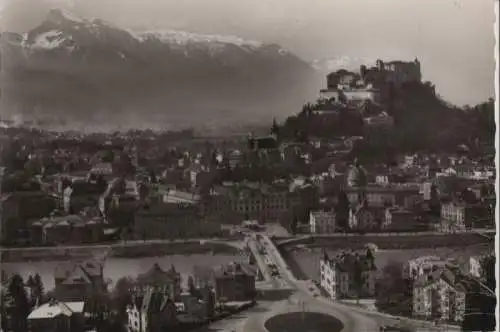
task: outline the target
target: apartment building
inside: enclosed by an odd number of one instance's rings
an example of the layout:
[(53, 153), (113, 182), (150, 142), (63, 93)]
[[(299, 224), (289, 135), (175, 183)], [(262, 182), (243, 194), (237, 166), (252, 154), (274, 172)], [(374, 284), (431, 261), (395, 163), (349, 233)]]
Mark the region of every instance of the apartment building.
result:
[(323, 257), (320, 261), (320, 286), (329, 294), (331, 299), (337, 299), (337, 285), (336, 266), (334, 261), (330, 259), (328, 255), (325, 250)]
[(84, 302), (63, 302), (52, 300), (37, 307), (29, 314), (27, 318), (29, 330), (31, 332), (57, 331), (60, 332), (81, 332), (85, 331), (84, 326)]
[(403, 279), (410, 279), (414, 280), (420, 277), (425, 274), (430, 272), (437, 267), (444, 267), (448, 265), (454, 265), (449, 261), (437, 256), (422, 256), (417, 258), (409, 260), (403, 265)]
[(229, 302), (236, 301), (238, 302), (243, 301), (251, 301), (255, 299), (256, 293), (255, 282), (256, 278), (256, 274), (254, 270), (249, 268), (247, 265), (235, 263), (234, 262), (215, 269), (213, 275), (213, 282), (215, 293), (215, 297), (216, 301), (224, 301)]
[[(412, 200), (412, 196), (419, 195), (420, 188), (419, 186), (410, 184), (406, 185), (394, 185), (390, 184), (385, 186), (370, 184), (363, 187), (349, 187), (345, 190), (349, 200), (353, 204), (359, 203), (360, 196), (362, 196), (366, 199), (369, 206), (377, 207), (392, 206), (400, 206), (406, 208), (411, 207)], [(363, 196), (359, 194), (363, 192)]]
[(310, 232), (314, 234), (321, 234), (334, 233), (336, 228), (336, 216), (334, 212), (328, 211), (311, 211), (309, 216)]
[(168, 330), (175, 327), (178, 323), (176, 312), (176, 307), (174, 302), (168, 295), (158, 288), (149, 288), (144, 293), (134, 294), (132, 304), (127, 307), (128, 322), (127, 323), (127, 330), (131, 332), (156, 332)]
[(449, 230), (456, 229), (465, 229), (465, 222), (466, 206), (465, 202), (453, 201), (451, 202), (445, 203), (441, 205), (441, 219), (446, 225)]
[(31, 192), (32, 191), (26, 192), (19, 191), (12, 193), (5, 194), (0, 197), (0, 241), (4, 243), (11, 241), (17, 238), (19, 234), (19, 231), (24, 230), (29, 226), (29, 220), (34, 220), (48, 216), (53, 209), (55, 209), (56, 205), (55, 201), (41, 191)]
[(104, 279), (102, 262), (95, 260), (90, 260), (78, 263), (72, 262), (64, 263), (56, 267), (54, 274), (56, 298), (62, 301), (79, 301), (82, 299), (89, 298), (91, 294), (102, 293), (106, 292), (107, 287)]
[(203, 211), (204, 215), (217, 217), (218, 216), (224, 217), (226, 223), (239, 223), (243, 220), (248, 219), (258, 220), (261, 222), (274, 222), (278, 221), (280, 217), (299, 201), (298, 193), (290, 192), (289, 187), (270, 186), (251, 183), (241, 185), (229, 183), (221, 186), (216, 186), (209, 197), (205, 198), (203, 204)]
[(383, 228), (388, 230), (395, 231), (407, 231), (415, 229), (417, 226), (417, 224), (414, 213), (408, 210), (397, 207), (390, 207), (385, 210), (385, 216), (383, 224)]
[(163, 270), (156, 262), (148, 271), (138, 276), (135, 291), (136, 294), (146, 294), (149, 290), (153, 289), (157, 290), (161, 289), (164, 294), (169, 298), (175, 301), (175, 300), (179, 299), (181, 292), (181, 277), (180, 273), (176, 271), (175, 267), (172, 265), (169, 270)]
[[(366, 297), (371, 297), (375, 295), (375, 290), (377, 269), (374, 263), (374, 258), (371, 251), (363, 252), (352, 252), (339, 254), (331, 259), (325, 250), (320, 261), (320, 286), (329, 294), (332, 299), (343, 298)], [(361, 284), (356, 283), (361, 282)]]
[(141, 238), (159, 239), (160, 238), (182, 238), (206, 236), (213, 236), (220, 231), (220, 226), (216, 224), (205, 222), (201, 216), (198, 206), (186, 203), (154, 203), (144, 205), (135, 212), (134, 223), (134, 233), (136, 237)]
[(481, 294), (487, 297), (495, 296), (474, 278), (462, 273), (459, 269), (450, 267), (434, 267), (432, 271), (423, 274), (414, 281), (413, 298), (413, 315), (420, 318), (451, 321), (458, 323), (462, 322), (466, 313), (467, 303), (470, 294)]

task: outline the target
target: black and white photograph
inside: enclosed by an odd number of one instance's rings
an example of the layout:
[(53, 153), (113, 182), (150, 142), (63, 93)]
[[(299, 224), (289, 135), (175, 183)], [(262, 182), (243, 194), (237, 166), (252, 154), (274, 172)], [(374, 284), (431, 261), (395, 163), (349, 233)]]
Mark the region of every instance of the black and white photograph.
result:
[(0, 332), (498, 332), (496, 244), (497, 189), (496, 122), (498, 118), (498, 0), (0, 0)]

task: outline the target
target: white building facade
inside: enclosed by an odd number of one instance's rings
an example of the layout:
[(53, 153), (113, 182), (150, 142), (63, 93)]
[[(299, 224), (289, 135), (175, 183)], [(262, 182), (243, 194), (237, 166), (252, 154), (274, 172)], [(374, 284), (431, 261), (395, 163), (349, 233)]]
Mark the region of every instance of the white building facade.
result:
[(334, 261), (329, 259), (325, 252), (323, 259), (320, 260), (320, 285), (329, 295), (331, 299), (337, 299), (337, 285), (336, 266)]
[(314, 212), (310, 212), (310, 216), (309, 220), (311, 233), (317, 234), (334, 233), (336, 225), (335, 220), (335, 213), (326, 211), (316, 211)]
[(409, 260), (403, 266), (403, 279), (414, 279), (419, 277), (431, 271), (435, 267), (441, 267), (447, 265), (448, 263), (447, 261), (437, 256), (424, 256)]

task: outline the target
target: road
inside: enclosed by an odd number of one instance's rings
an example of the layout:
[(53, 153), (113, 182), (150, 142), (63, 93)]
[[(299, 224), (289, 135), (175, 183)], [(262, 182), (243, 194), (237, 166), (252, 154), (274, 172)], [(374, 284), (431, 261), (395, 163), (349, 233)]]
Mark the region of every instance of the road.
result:
[(270, 282), (274, 282), (274, 281), (269, 270), (262, 257), (259, 253), (259, 249), (256, 242), (251, 240), (248, 241), (248, 246), (256, 260), (257, 265), (263, 276), (266, 281)]
[(349, 306), (332, 301), (320, 296), (316, 297), (312, 293), (320, 293), (316, 286), (312, 282), (297, 280), (293, 274), (277, 249), (269, 238), (264, 235), (263, 240), (267, 242), (268, 251), (280, 269), (280, 273), (286, 278), (290, 285), (293, 285), (300, 295), (299, 298), (307, 303), (312, 304), (312, 307), (319, 312), (331, 314), (342, 321), (345, 325), (343, 332), (352, 331), (378, 331), (379, 327), (383, 325), (401, 325), (410, 326), (421, 332), (442, 331), (443, 327), (447, 332), (460, 331), (457, 327), (448, 325), (437, 327), (432, 323), (406, 318), (401, 318), (381, 313), (369, 311), (365, 309)]
[(102, 244), (88, 244), (82, 245), (56, 246), (26, 247), (10, 248), (0, 247), (0, 252), (19, 251), (60, 250), (83, 249), (105, 249), (129, 247), (135, 247), (152, 244), (175, 244), (199, 242), (201, 244), (205, 243), (220, 244), (224, 244), (239, 249), (243, 249), (244, 245), (242, 241), (228, 241), (224, 239), (199, 239), (177, 240), (150, 239), (152, 240), (136, 240), (124, 241)]
[[(377, 322), (373, 319), (343, 306), (325, 305), (324, 300), (315, 297), (307, 291), (307, 286), (303, 283), (296, 281), (295, 278), (289, 276), (290, 272), (283, 268), (279, 263), (278, 259), (274, 256), (272, 248), (268, 243), (265, 247), (270, 259), (277, 265), (280, 272), (280, 277), (273, 280), (284, 282), (271, 282), (261, 283), (259, 287), (264, 295), (266, 292), (265, 287), (266, 283), (269, 290), (283, 290), (290, 289), (290, 292), (283, 291), (282, 299), (274, 300), (264, 298), (258, 300), (258, 304), (253, 308), (243, 313), (238, 317), (219, 321), (214, 323), (210, 327), (210, 331), (239, 332), (267, 332), (264, 325), (267, 319), (276, 315), (292, 312), (298, 312), (302, 310), (322, 313), (331, 315), (337, 318), (343, 322), (344, 326), (343, 332), (371, 332), (378, 331), (379, 326)], [(249, 244), (250, 248), (257, 248), (257, 244), (255, 240), (250, 239)], [(260, 256), (258, 250), (256, 255)], [(260, 260), (265, 261), (261, 256)], [(258, 256), (255, 260), (259, 261)]]
[(264, 318), (266, 319), (273, 315), (294, 311), (299, 311), (303, 309), (307, 311), (312, 311), (331, 315), (342, 321), (344, 325), (343, 332), (369, 332), (378, 331), (379, 325), (377, 321), (348, 307), (331, 302), (319, 296), (316, 297), (309, 289), (309, 285), (302, 281), (297, 280), (293, 275), (286, 263), (267, 236), (262, 236), (262, 242), (267, 243), (268, 254), (278, 267), (281, 275), (291, 287), (297, 291), (289, 298), (285, 301), (274, 306), (269, 314)]

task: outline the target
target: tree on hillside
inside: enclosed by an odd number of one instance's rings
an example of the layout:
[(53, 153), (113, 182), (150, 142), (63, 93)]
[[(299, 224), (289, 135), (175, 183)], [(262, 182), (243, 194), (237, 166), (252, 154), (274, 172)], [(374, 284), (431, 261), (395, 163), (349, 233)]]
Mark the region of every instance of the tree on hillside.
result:
[(109, 318), (110, 306), (110, 298), (108, 297), (109, 293), (103, 293), (93, 292), (87, 299), (88, 308), (90, 315), (90, 322), (96, 327), (98, 332), (105, 331), (106, 324)]
[(40, 275), (41, 274), (36, 273), (34, 279), (33, 295), (36, 301), (37, 300), (41, 305), (45, 300), (45, 290), (42, 279)]
[(375, 259), (374, 250), (371, 248), (367, 248), (366, 251), (366, 259), (369, 263), (370, 264), (374, 266), (375, 264)]
[(495, 255), (489, 255), (483, 258), (482, 257), (481, 262), (480, 262), (484, 277), (486, 286), (491, 290), (494, 292), (496, 291), (496, 287), (495, 270), (496, 259)]
[(363, 290), (365, 281), (364, 274), (363, 275), (364, 267), (364, 260), (362, 256), (356, 255), (356, 259), (354, 263), (353, 269), (353, 278), (356, 294), (356, 300), (359, 305), (359, 301), (362, 295)]
[(375, 304), (378, 310), (392, 314), (405, 316), (411, 314), (411, 304), (412, 288), (409, 280), (403, 280), (403, 265), (399, 262), (391, 261), (382, 270), (381, 277), (377, 280), (376, 293), (376, 299)]
[(1, 290), (0, 291), (0, 329), (3, 331), (8, 331), (9, 327), (8, 322), (9, 320), (7, 312), (6, 307), (7, 302), (6, 293), (4, 289), (3, 289)]
[(435, 184), (431, 184), (431, 195), (429, 204), (431, 215), (434, 217), (439, 217), (441, 213), (441, 204), (437, 187)]
[(350, 204), (347, 195), (345, 191), (341, 191), (338, 197), (338, 201), (335, 207), (336, 218), (337, 224), (339, 228), (345, 231), (347, 231), (349, 226), (348, 227), (349, 214)]
[(115, 157), (115, 155), (113, 151), (109, 149), (108, 149), (104, 151), (103, 150), (103, 154), (101, 158), (103, 163), (112, 163), (114, 161)]
[(483, 258), (480, 263), (483, 274), (484, 284), (489, 290), (479, 287), (467, 296), (469, 301), (466, 301), (466, 311), (464, 320), (462, 323), (462, 327), (463, 331), (478, 331), (494, 331), (496, 324), (495, 316), (497, 300), (495, 295), (496, 289), (495, 271), (496, 265), (496, 259), (494, 255), (490, 255)]
[(471, 332), (474, 331), (494, 331), (496, 324), (495, 316), (496, 300), (495, 296), (486, 294), (481, 291), (480, 287), (472, 287), (466, 295), (466, 304), (464, 316), (461, 326), (463, 331)]
[(491, 98), (487, 101), (479, 104), (473, 107), (466, 107), (463, 111), (466, 115), (464, 119), (465, 122), (468, 123), (468, 132), (472, 140), (478, 139), (478, 141), (484, 142), (492, 144), (493, 142), (496, 126), (494, 118), (494, 99)]
[(312, 112), (317, 109), (319, 108), (317, 107), (319, 106), (309, 102), (303, 105), (301, 113), (299, 115), (303, 117), (309, 118), (312, 116)]
[(196, 287), (193, 276), (190, 275), (187, 280), (188, 290), (191, 295), (196, 297), (199, 298), (201, 297), (201, 293), (200, 292)]
[(44, 288), (43, 283), (39, 274), (38, 273), (33, 277), (31, 274), (26, 282), (26, 286), (30, 289), (30, 307), (34, 307), (38, 304), (39, 305), (43, 303), (45, 299), (44, 296)]
[(28, 288), (32, 288), (33, 287), (35, 282), (34, 283), (34, 279), (32, 275), (29, 275), (29, 276), (25, 284)]
[(123, 322), (127, 321), (126, 320), (126, 309), (129, 304), (132, 304), (132, 295), (131, 290), (134, 284), (132, 279), (126, 277), (122, 277), (117, 281), (114, 289), (112, 295), (112, 300), (114, 308), (118, 311), (118, 319)]
[(272, 122), (271, 132), (270, 130), (271, 134), (272, 134), (276, 135), (277, 139), (278, 137), (279, 139), (280, 129), (276, 121), (276, 118), (273, 118), (273, 124)]
[(16, 274), (11, 277), (11, 278), (8, 284), (4, 304), (7, 315), (11, 317), (10, 324), (11, 330), (14, 332), (27, 332), (27, 317), (30, 312), (30, 307), (27, 294), (26, 295), (25, 285), (23, 279), (20, 275)]

